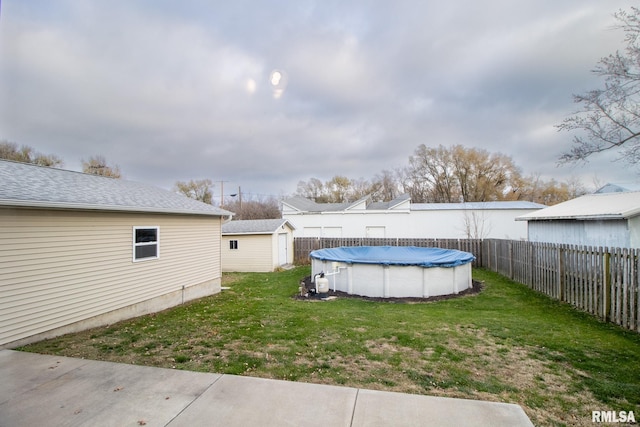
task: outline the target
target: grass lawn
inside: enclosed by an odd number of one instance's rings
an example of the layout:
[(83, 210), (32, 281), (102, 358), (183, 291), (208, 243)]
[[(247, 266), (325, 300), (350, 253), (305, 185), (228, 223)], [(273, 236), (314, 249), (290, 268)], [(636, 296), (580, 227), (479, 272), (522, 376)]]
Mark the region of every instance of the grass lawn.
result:
[(21, 348), (26, 351), (189, 370), (223, 373), (411, 393), (488, 400), (520, 404), (536, 425), (591, 425), (591, 410), (634, 411), (636, 419), (640, 418), (640, 335), (598, 321), (496, 274), (483, 270), (474, 270), (474, 279), (485, 282), (481, 294), (430, 303), (389, 303), (347, 298), (324, 302), (294, 300), (300, 279), (309, 274), (308, 266), (282, 272), (225, 274), (223, 286), (230, 286), (229, 290), (173, 309), (108, 326), (45, 341)]

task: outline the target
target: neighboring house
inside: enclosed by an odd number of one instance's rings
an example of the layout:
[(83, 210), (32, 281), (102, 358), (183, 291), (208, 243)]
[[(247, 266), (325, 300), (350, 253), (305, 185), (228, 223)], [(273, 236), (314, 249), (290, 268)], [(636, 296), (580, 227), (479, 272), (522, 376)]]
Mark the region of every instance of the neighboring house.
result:
[(293, 237), (375, 237), (398, 238), (487, 238), (526, 239), (526, 224), (515, 222), (516, 217), (546, 207), (536, 203), (520, 201), (457, 203), (428, 203), (412, 204), (409, 195), (404, 195), (389, 202), (370, 202), (370, 198), (366, 197), (352, 203), (316, 203), (308, 199), (296, 197), (282, 201), (282, 215), (296, 227)]
[(640, 247), (640, 192), (613, 192), (611, 193), (589, 194), (534, 212), (522, 216), (517, 219), (526, 222), (528, 226), (528, 237), (530, 241), (591, 246), (634, 248)]
[(293, 263), (293, 235), (294, 227), (287, 219), (263, 219), (261, 220), (240, 220), (227, 222), (222, 227), (222, 267), (223, 271), (250, 272), (270, 272), (281, 266)]
[(595, 191), (596, 194), (605, 193), (625, 192), (634, 191), (640, 191), (640, 185), (633, 183), (608, 183)]
[(33, 165), (0, 160), (0, 348), (14, 347), (46, 338), (107, 324), (174, 306), (183, 302), (219, 292), (221, 287), (221, 225), (232, 213), (153, 186), (122, 180)]

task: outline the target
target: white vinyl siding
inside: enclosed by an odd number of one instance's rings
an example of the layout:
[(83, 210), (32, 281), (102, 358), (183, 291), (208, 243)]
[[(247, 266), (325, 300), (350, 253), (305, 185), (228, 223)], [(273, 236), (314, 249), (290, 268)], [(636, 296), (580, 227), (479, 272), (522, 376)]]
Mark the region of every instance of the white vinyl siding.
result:
[[(208, 216), (143, 214), (0, 208), (0, 261), (2, 268), (0, 279), (0, 345), (45, 332), (176, 292), (210, 282), (219, 284), (221, 275), (220, 260), (220, 218)], [(153, 224), (162, 230), (162, 258), (151, 262), (133, 262), (132, 227), (139, 224)]]

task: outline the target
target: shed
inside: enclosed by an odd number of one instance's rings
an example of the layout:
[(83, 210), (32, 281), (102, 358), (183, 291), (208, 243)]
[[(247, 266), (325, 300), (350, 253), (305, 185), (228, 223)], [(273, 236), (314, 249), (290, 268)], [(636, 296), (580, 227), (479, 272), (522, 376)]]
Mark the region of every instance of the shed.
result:
[(161, 310), (194, 299), (219, 292), (221, 288), (221, 224), (231, 213), (213, 206), (146, 184), (52, 168), (0, 160), (0, 263), (2, 270), (0, 277), (0, 348), (17, 346), (66, 333), (82, 330)]
[(223, 243), (222, 254), (222, 271), (251, 272), (270, 272), (281, 266), (293, 263), (293, 235), (294, 227), (287, 219), (261, 219), (259, 220), (238, 220), (225, 223), (222, 228)]
[(518, 220), (527, 222), (528, 237), (529, 241), (592, 246), (632, 248), (640, 248), (640, 192), (611, 192), (585, 195), (535, 212), (520, 216)]

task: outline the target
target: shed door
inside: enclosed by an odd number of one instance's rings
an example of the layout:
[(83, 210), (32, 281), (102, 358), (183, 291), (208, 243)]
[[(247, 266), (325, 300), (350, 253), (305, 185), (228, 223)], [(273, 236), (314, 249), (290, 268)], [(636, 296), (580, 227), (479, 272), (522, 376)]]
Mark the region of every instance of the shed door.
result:
[(287, 256), (288, 252), (287, 243), (288, 243), (287, 234), (279, 234), (278, 237), (278, 243), (279, 265), (282, 265), (287, 264), (288, 257)]

